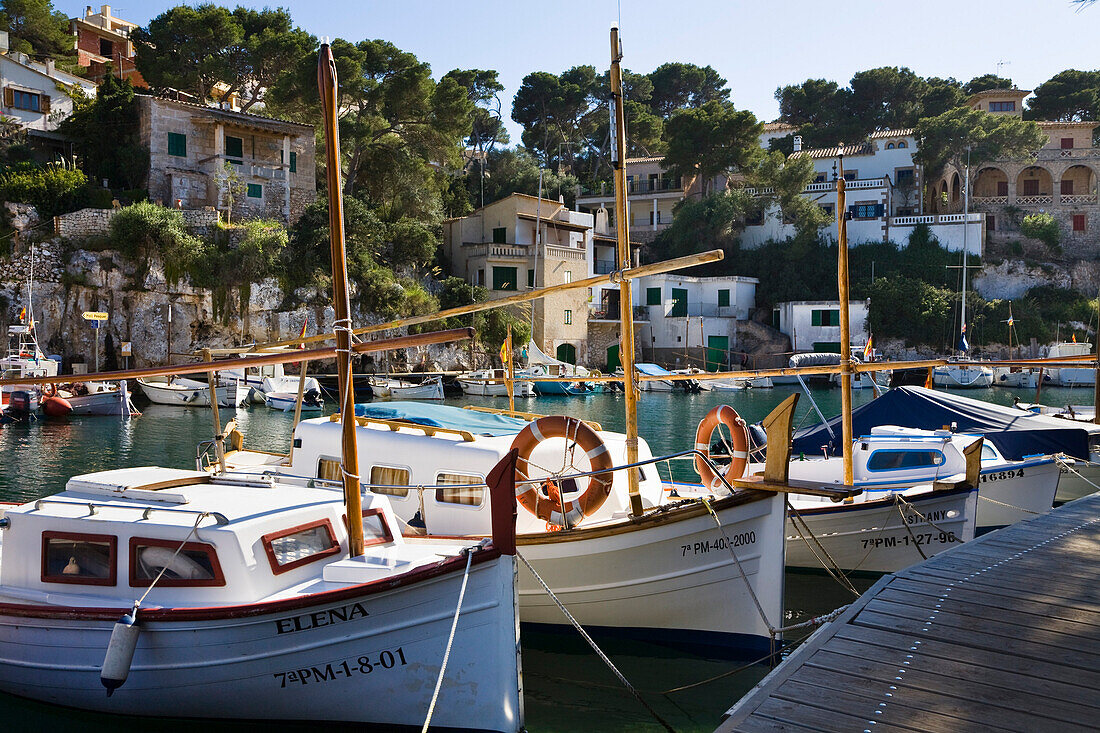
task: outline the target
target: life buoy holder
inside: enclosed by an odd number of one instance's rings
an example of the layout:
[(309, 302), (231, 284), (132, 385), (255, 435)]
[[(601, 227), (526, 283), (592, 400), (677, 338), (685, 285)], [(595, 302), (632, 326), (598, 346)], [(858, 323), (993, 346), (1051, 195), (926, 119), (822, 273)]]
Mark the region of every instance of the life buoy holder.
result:
[[(511, 448), (518, 450), (516, 469), (517, 501), (528, 511), (549, 524), (564, 527), (574, 526), (597, 511), (610, 496), (613, 480), (610, 470), (613, 466), (611, 455), (603, 441), (589, 425), (575, 418), (563, 416), (546, 416), (529, 424), (514, 438)], [(587, 488), (574, 499), (566, 501), (563, 496), (570, 490), (549, 479), (543, 481), (529, 479), (530, 467), (529, 460), (538, 444), (550, 438), (562, 438), (576, 443), (587, 457), (593, 472), (608, 471), (590, 477)]]
[[(749, 453), (749, 437), (747, 424), (730, 405), (719, 405), (708, 412), (700, 422), (696, 433), (695, 449), (706, 453), (711, 458), (710, 448), (712, 432), (719, 426), (724, 426), (730, 431), (732, 440), (731, 462), (724, 475), (726, 481), (740, 478), (747, 468)], [(714, 490), (723, 485), (708, 463), (697, 454), (694, 458), (694, 467), (699, 474), (705, 487)]]

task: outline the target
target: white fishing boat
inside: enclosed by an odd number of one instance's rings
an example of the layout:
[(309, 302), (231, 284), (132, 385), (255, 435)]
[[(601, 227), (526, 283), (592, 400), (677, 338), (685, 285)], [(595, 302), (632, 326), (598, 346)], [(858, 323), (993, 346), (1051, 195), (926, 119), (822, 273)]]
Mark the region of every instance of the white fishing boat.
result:
[[(964, 478), (966, 470), (964, 451), (981, 436), (953, 433), (948, 430), (929, 431), (893, 426), (879, 426), (853, 442), (853, 485), (862, 489), (867, 499), (882, 497), (920, 485), (941, 481), (958, 482)], [(1059, 484), (1059, 465), (1050, 456), (1036, 456), (1018, 461), (1005, 459), (993, 444), (987, 441), (981, 446), (977, 524), (978, 534), (1047, 512), (1052, 508)], [(804, 456), (789, 463), (791, 479), (838, 483), (843, 481), (843, 459), (839, 456), (821, 457)], [(749, 464), (749, 472), (762, 469), (761, 464)]]
[[(504, 369), (487, 369), (468, 372), (455, 379), (465, 394), (479, 396), (507, 396), (506, 374)], [(529, 381), (517, 381), (513, 383), (515, 397), (531, 397), (535, 396), (533, 383)]]
[(401, 386), (391, 386), (389, 391), (391, 399), (408, 400), (444, 400), (444, 395), (441, 376), (430, 378), (419, 384), (409, 384)]
[(1042, 370), (1023, 367), (993, 367), (994, 375), (993, 384), (1000, 387), (1011, 388), (1034, 389), (1038, 386), (1041, 373), (1043, 386), (1052, 384), (1050, 370)]
[[(1049, 369), (1051, 383), (1056, 386), (1070, 387), (1094, 386), (1095, 380), (1096, 364), (1085, 362), (1079, 367), (1060, 367)], [(1092, 348), (1090, 343), (1073, 341), (1071, 342), (1061, 342), (1051, 345), (1047, 354), (1048, 358), (1080, 357), (1091, 354)]]
[(991, 387), (994, 382), (994, 373), (992, 368), (976, 362), (959, 360), (952, 360), (949, 364), (935, 367), (933, 371), (933, 382), (935, 386), (947, 388), (969, 389), (986, 388)]
[[(230, 400), (235, 404), (244, 404), (250, 401), (259, 404), (265, 404), (267, 392), (288, 392), (297, 393), (300, 379), (299, 375), (286, 375), (282, 364), (272, 364), (244, 369), (229, 369), (218, 373), (218, 384), (229, 388), (227, 393)], [(320, 390), (320, 385), (315, 378), (306, 376), (305, 390)], [(234, 394), (238, 386), (246, 393), (239, 398)]]
[[(271, 409), (279, 410), (285, 412), (293, 412), (296, 408), (298, 401), (298, 393), (278, 392), (269, 392), (265, 395), (266, 401), (266, 406)], [(324, 402), (319, 391), (303, 392), (301, 408), (301, 412), (322, 412), (324, 408)]]
[(80, 416), (117, 416), (126, 418), (139, 414), (131, 401), (126, 381), (121, 379), (119, 382), (76, 382), (58, 385), (47, 389), (41, 405), (42, 412), (51, 417)]
[[(417, 726), (423, 723), (445, 652), (449, 648), (448, 675), (432, 720), (433, 725), (514, 732), (522, 727), (513, 582), (514, 564), (508, 540), (480, 544), (465, 540), (407, 540), (384, 497), (365, 496), (362, 522), (368, 546), (365, 555), (350, 559), (342, 492), (289, 479), (260, 480), (162, 468), (130, 468), (73, 477), (61, 494), (8, 509), (3, 520), (0, 632), (6, 642), (0, 656), (0, 690), (52, 704), (125, 715), (285, 721), (318, 720)], [(453, 644), (447, 647), (451, 621), (464, 582), (465, 594)]]
[(748, 389), (769, 389), (774, 387), (774, 383), (771, 377), (754, 377), (750, 378), (739, 378), (712, 380), (699, 380), (700, 389), (709, 389), (715, 391), (742, 391)]
[[(12, 325), (8, 326), (8, 352), (0, 361), (0, 379), (13, 379), (56, 376), (58, 372), (58, 361), (48, 358), (42, 351), (38, 344), (33, 323)], [(16, 384), (5, 384), (0, 390), (0, 413), (10, 401), (13, 392), (25, 392), (31, 401), (30, 410), (37, 409), (40, 391), (38, 387)]]
[(394, 386), (399, 388), (404, 387), (413, 386), (412, 384), (395, 378), (387, 377), (371, 376), (368, 381), (373, 396), (377, 398), (387, 398), (391, 396), (391, 390)]
[[(210, 407), (210, 392), (208, 383), (180, 377), (155, 377), (153, 378), (137, 378), (137, 382), (148, 399), (155, 404), (196, 407)], [(217, 403), (221, 407), (241, 407), (246, 399), (248, 393), (244, 390), (234, 390), (232, 400), (229, 395), (230, 387), (225, 385), (215, 387)]]

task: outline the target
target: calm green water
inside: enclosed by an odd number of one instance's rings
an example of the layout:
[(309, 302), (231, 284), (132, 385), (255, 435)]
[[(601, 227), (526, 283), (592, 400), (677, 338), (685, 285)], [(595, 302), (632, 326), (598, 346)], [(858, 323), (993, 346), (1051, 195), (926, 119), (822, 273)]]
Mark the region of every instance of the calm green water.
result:
[[(209, 409), (146, 405), (141, 416), (128, 421), (111, 418), (79, 418), (0, 428), (0, 501), (23, 501), (57, 493), (73, 474), (131, 466), (154, 465), (193, 468), (197, 444), (214, 434)], [(661, 730), (576, 634), (545, 634), (526, 633), (522, 641), (527, 725), (532, 732)], [(768, 672), (767, 667), (759, 666), (677, 693), (668, 690), (716, 677), (737, 667), (732, 662), (674, 654), (659, 646), (622, 641), (605, 643), (604, 648), (626, 676), (678, 731), (712, 731), (724, 711)], [(698, 422), (715, 404), (731, 404), (750, 423), (766, 416), (793, 388), (739, 392), (706, 392), (694, 395), (643, 393), (639, 405), (640, 431), (656, 456), (690, 448)], [(131, 720), (67, 710), (0, 695), (7, 721), (39, 727), (105, 731), (136, 723), (145, 731), (192, 731), (193, 723), (181, 721)], [(852, 600), (836, 583), (818, 574), (788, 573), (786, 584), (786, 623), (793, 623), (833, 609)], [(624, 423), (622, 394), (600, 394), (583, 397), (517, 399), (517, 410), (571, 415), (597, 421), (609, 430), (621, 430)], [(258, 406), (234, 413), (249, 448), (285, 451), (289, 441), (291, 416)], [(1045, 388), (1042, 399), (1047, 404), (1092, 404), (1093, 390)], [(965, 395), (1008, 406), (1015, 396), (1029, 402), (1035, 395), (1029, 390), (968, 390)], [(814, 390), (814, 398), (827, 417), (839, 413), (840, 390)], [(272, 724), (202, 724), (209, 731), (271, 730)], [(795, 426), (818, 422), (807, 400), (801, 398), (796, 413)], [(483, 397), (447, 401), (454, 405), (479, 404), (506, 407), (507, 399)], [(854, 392), (855, 406), (872, 399), (870, 390)], [(861, 591), (870, 585), (874, 578), (855, 580)]]

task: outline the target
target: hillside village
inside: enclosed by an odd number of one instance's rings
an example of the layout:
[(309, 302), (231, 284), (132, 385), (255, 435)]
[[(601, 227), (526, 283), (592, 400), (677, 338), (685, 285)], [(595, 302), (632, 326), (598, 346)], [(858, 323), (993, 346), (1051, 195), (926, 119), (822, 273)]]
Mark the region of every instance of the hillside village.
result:
[[(972, 343), (992, 354), (1021, 343), (1033, 352), (1054, 339), (1095, 339), (1100, 247), (1100, 149), (1096, 143), (1100, 72), (1068, 70), (1029, 91), (993, 74), (962, 83), (891, 67), (856, 73), (849, 87), (814, 79), (777, 89), (782, 118), (765, 123), (738, 107), (716, 70), (672, 59), (648, 74), (627, 73), (629, 233), (636, 263), (720, 247), (726, 260), (694, 271), (632, 281), (639, 357), (671, 367), (783, 366), (792, 351), (839, 351), (835, 272), (836, 217), (848, 217), (855, 336), (894, 356), (950, 352), (957, 337), (961, 257), (973, 267), (967, 303)], [(67, 19), (47, 2), (31, 3), (40, 16), (15, 23), (0, 1), (8, 31), (0, 35), (0, 194), (5, 210), (0, 258), (0, 328), (14, 318), (31, 278), (47, 348), (71, 361), (88, 360), (93, 337), (80, 321), (82, 311), (107, 311), (107, 366), (117, 363), (127, 342), (136, 364), (162, 363), (198, 348), (267, 341), (332, 330), (323, 162), (317, 152), (316, 39), (295, 26), (288, 11), (173, 7), (142, 28), (104, 5)], [(357, 320), (378, 322), (613, 272), (617, 236), (608, 146), (607, 73), (589, 66), (529, 73), (512, 103), (512, 120), (524, 129), (520, 140), (510, 140), (501, 116), (501, 85), (494, 70), (435, 70), (385, 40), (337, 41), (332, 43), (346, 83), (341, 89), (347, 238)], [(444, 325), (474, 325), (488, 364), (508, 331), (562, 361), (613, 371), (618, 364), (619, 284), (608, 284), (546, 298), (525, 310), (495, 312)], [(468, 353), (435, 351), (433, 359), (470, 369)], [(217, 32), (167, 48), (199, 25)], [(846, 181), (847, 211), (837, 212), (837, 179)]]

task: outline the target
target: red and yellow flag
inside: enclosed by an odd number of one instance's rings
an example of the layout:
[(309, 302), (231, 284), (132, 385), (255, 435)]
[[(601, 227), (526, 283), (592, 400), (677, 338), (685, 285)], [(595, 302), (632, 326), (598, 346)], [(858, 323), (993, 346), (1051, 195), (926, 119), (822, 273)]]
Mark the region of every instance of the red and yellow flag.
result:
[[(305, 339), (308, 322), (308, 317), (303, 323), (300, 334), (300, 338)], [(303, 351), (306, 347), (306, 343), (300, 343), (298, 348)]]
[(26, 320), (27, 311), (26, 313), (26, 308), (25, 306), (21, 309), (19, 317), (20, 323), (24, 323)]
[(873, 352), (873, 335), (869, 335), (863, 352), (864, 361), (867, 362), (872, 358)]

